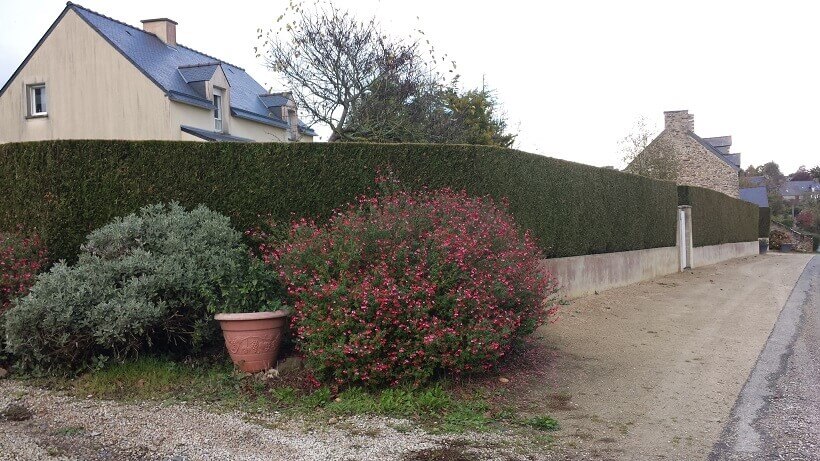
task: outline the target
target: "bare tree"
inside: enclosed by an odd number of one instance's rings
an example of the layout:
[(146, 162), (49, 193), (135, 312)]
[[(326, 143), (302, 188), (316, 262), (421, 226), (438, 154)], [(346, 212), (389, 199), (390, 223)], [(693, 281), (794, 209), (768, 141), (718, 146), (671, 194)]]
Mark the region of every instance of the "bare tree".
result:
[[(419, 39), (397, 40), (388, 37), (381, 29), (374, 18), (360, 21), (347, 11), (338, 8), (330, 1), (315, 4), (310, 10), (303, 8), (302, 2), (292, 3), (277, 21), (281, 26), (277, 30), (268, 32), (263, 46), (267, 66), (283, 77), (310, 123), (323, 123), (332, 129), (329, 141), (347, 140), (345, 128), (353, 108), (381, 82), (388, 81), (409, 84), (430, 73), (435, 73), (421, 56), (423, 48)], [(437, 61), (431, 47), (432, 63)], [(259, 39), (264, 36), (260, 28)]]
[(653, 131), (645, 117), (640, 117), (634, 124), (631, 132), (619, 141), (619, 152), (623, 161), (626, 165), (624, 171), (658, 179), (675, 181), (678, 176), (678, 161), (674, 151), (674, 147), (670, 141), (660, 136), (656, 137), (657, 133)]
[(624, 164), (629, 165), (650, 143), (657, 133), (653, 132), (650, 127), (646, 117), (642, 116), (635, 121), (629, 134), (628, 134), (618, 142), (618, 147), (619, 153)]

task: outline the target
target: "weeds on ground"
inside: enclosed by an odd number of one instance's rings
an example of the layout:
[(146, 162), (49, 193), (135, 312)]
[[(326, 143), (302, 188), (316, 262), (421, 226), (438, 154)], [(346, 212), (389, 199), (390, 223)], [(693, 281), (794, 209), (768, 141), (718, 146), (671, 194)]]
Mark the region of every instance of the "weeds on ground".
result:
[(376, 392), (355, 388), (334, 392), (328, 387), (311, 387), (301, 371), (277, 376), (263, 374), (249, 375), (236, 372), (228, 361), (201, 361), (177, 362), (167, 358), (146, 357), (85, 374), (74, 379), (54, 378), (33, 380), (37, 384), (59, 389), (81, 398), (97, 398), (130, 401), (140, 400), (177, 401), (193, 401), (213, 404), (223, 408), (262, 413), (275, 411), (320, 420), (337, 416), (372, 415), (411, 419), (432, 432), (444, 432), (481, 431), (500, 423), (535, 426), (521, 423), (512, 408), (494, 409), (480, 390), (473, 389), (467, 393), (449, 387), (446, 382), (419, 389), (405, 388), (391, 388)]
[(560, 426), (557, 420), (549, 416), (536, 416), (525, 421), (525, 424), (538, 430), (543, 431), (555, 431), (560, 429)]

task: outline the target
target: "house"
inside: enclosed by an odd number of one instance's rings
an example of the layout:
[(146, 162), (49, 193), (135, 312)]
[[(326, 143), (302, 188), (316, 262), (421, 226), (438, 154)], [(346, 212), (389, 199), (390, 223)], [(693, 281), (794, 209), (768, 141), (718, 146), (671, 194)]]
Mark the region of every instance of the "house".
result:
[(759, 187), (741, 188), (739, 191), (740, 199), (757, 205), (762, 208), (769, 208), (769, 203), (767, 189), (765, 186), (757, 186)]
[(763, 175), (759, 175), (755, 176), (750, 176), (744, 177), (744, 180), (748, 183), (757, 186), (765, 185), (769, 179), (767, 176)]
[(740, 170), (740, 154), (730, 152), (732, 141), (731, 136), (724, 136), (708, 138), (702, 138), (694, 133), (694, 116), (686, 110), (664, 112), (665, 122), (664, 130), (638, 154), (632, 162), (626, 167), (625, 171), (663, 179), (673, 180), (680, 185), (692, 185), (712, 189), (739, 199), (738, 174)]
[(779, 191), (785, 201), (790, 201), (797, 202), (804, 199), (820, 199), (820, 183), (816, 180), (812, 180), (810, 181), (787, 181), (780, 185)]
[(312, 141), (316, 133), (297, 118), (297, 107), (290, 93), (269, 93), (242, 68), (184, 46), (177, 41), (177, 23), (167, 18), (142, 20), (142, 28), (137, 28), (69, 2), (62, 12), (0, 91), (0, 143), (60, 139), (188, 140), (209, 141)]

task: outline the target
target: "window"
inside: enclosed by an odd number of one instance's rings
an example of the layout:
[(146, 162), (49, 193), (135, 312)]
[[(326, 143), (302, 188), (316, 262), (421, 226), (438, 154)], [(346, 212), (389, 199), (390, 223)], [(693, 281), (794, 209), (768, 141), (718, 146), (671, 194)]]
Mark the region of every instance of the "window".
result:
[(47, 115), (47, 105), (46, 88), (45, 84), (28, 85), (28, 101), (29, 103), (28, 116), (43, 116)]
[(215, 107), (214, 112), (215, 130), (219, 132), (223, 131), (222, 108), (222, 94), (215, 89), (213, 97), (213, 103)]

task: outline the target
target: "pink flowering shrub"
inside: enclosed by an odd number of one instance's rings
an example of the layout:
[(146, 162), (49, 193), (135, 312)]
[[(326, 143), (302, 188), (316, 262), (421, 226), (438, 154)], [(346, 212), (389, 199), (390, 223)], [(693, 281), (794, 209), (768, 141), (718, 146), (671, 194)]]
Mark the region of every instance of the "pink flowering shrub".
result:
[(20, 229), (14, 232), (0, 232), (0, 314), (9, 309), (14, 298), (24, 296), (35, 282), (36, 276), (48, 264), (47, 252), (38, 234), (29, 234)]
[(516, 340), (532, 332), (556, 311), (553, 296), (557, 289), (555, 279), (537, 269), (541, 254), (531, 237), (519, 228), (508, 213), (490, 199), (468, 197), (466, 193), (444, 190), (415, 192), (399, 191), (362, 198), (321, 225), (304, 220), (293, 223), (286, 243), (276, 245), (261, 243), (258, 247), (264, 259), (277, 268), (293, 304), (292, 326), (295, 330), (297, 345), (318, 378), (337, 386), (361, 385), (369, 388), (407, 383), (418, 386), (441, 374), (459, 374), (492, 368), (508, 353)]

